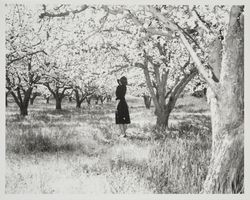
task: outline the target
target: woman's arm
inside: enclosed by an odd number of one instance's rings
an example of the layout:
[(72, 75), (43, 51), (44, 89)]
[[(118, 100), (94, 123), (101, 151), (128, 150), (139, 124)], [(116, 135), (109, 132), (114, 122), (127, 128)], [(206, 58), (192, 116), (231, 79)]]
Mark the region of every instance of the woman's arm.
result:
[(118, 105), (120, 101), (120, 99), (116, 99), (116, 105), (115, 109), (117, 110)]

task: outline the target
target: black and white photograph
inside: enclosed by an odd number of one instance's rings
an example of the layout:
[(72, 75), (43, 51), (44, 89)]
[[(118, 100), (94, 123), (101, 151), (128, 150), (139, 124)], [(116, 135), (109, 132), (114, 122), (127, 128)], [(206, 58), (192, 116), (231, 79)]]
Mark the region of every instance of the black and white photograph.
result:
[(246, 4), (223, 4), (219, 2), (195, 4), (174, 4), (160, 2), (138, 3), (89, 1), (75, 2), (61, 2), (45, 1), (24, 2), (5, 1), (2, 6), (4, 21), (3, 73), (5, 77), (2, 87), (5, 91), (4, 110), (4, 153), (4, 193), (8, 195), (31, 194), (104, 195), (108, 194), (131, 195), (139, 194), (144, 195), (163, 194), (166, 198), (171, 194), (235, 194), (245, 196), (245, 180), (244, 123), (244, 46)]

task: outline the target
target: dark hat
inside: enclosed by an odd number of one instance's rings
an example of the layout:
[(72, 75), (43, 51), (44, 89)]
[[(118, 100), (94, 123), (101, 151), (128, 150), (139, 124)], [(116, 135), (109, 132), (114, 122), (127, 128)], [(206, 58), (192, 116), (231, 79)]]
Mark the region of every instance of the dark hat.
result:
[(128, 79), (124, 76), (120, 78), (120, 83), (123, 85), (127, 85), (128, 84), (127, 80)]

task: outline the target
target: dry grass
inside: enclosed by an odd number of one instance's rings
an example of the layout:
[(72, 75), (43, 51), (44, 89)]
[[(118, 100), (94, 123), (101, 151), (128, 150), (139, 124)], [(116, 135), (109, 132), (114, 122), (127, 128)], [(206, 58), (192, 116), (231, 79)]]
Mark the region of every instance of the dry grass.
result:
[[(7, 108), (6, 117), (6, 184), (5, 189), (7, 194), (32, 193), (129, 193), (199, 193), (206, 174), (210, 154), (211, 142), (210, 120), (208, 116), (189, 116), (189, 121), (182, 115), (171, 115), (170, 122), (172, 126), (168, 133), (157, 132), (154, 128), (155, 117), (153, 115), (153, 109), (149, 110), (144, 109), (141, 100), (130, 98), (128, 104), (134, 107), (130, 109), (132, 122), (129, 126), (127, 139), (120, 139), (117, 127), (114, 123), (113, 104), (106, 104), (89, 108), (85, 104), (83, 109), (76, 109), (74, 104), (64, 102), (62, 111), (55, 111), (53, 103), (47, 104), (37, 101), (30, 107), (29, 116), (23, 119), (19, 117), (17, 108), (13, 103)], [(192, 110), (188, 103), (181, 108)], [(157, 137), (161, 134), (165, 137)]]

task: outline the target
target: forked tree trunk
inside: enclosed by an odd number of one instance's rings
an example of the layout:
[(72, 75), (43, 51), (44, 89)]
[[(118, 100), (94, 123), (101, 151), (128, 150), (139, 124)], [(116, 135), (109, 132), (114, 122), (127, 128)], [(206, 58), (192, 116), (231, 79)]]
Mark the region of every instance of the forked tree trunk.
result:
[(106, 98), (105, 96), (100, 96), (101, 105), (102, 104), (103, 104)]
[[(169, 116), (175, 106), (176, 103), (179, 96), (184, 89), (187, 84), (192, 80), (197, 73), (197, 71), (194, 67), (189, 74), (185, 74), (183, 78), (177, 82), (173, 88), (170, 91), (166, 92), (166, 85), (168, 76), (168, 72), (166, 72), (162, 74), (162, 79), (158, 74), (158, 83), (156, 86), (156, 93), (154, 90), (150, 79), (149, 72), (149, 71), (146, 64), (144, 67), (144, 73), (146, 81), (146, 83), (149, 89), (150, 94), (153, 100), (155, 107), (155, 114), (157, 117), (156, 125), (160, 130), (168, 128), (168, 126)], [(189, 60), (185, 63), (184, 68), (189, 65), (190, 61), (191, 60)], [(155, 72), (159, 72), (155, 66)]]
[(76, 98), (76, 108), (81, 108), (81, 104), (82, 104), (85, 98), (83, 97), (81, 98)]
[(36, 92), (35, 92), (31, 95), (30, 100), (30, 105), (33, 105), (34, 101), (38, 95), (39, 97), (40, 95), (40, 93)]
[(20, 111), (20, 115), (23, 116), (27, 116), (28, 114), (28, 107), (30, 99), (30, 98), (32, 91), (33, 88), (31, 87), (29, 88), (25, 91), (23, 91), (23, 96), (21, 95), (20, 88), (19, 89), (18, 88), (16, 94), (13, 90), (11, 93), (15, 101), (18, 106)]
[[(66, 95), (65, 94), (66, 90), (73, 88), (71, 86), (65, 87), (61, 87), (57, 86), (55, 89), (52, 89), (50, 85), (48, 84), (50, 83), (44, 83), (44, 84), (48, 89), (51, 93), (55, 99), (56, 103), (56, 110), (61, 110), (62, 108), (61, 104), (63, 99)], [(59, 92), (60, 88), (63, 91)]]
[(242, 6), (233, 6), (230, 13), (230, 17), (229, 28), (225, 43), (225, 48), (221, 67), (220, 83), (219, 81), (218, 95), (213, 97), (211, 100), (211, 110), (213, 139), (212, 152), (208, 174), (204, 183), (203, 193), (239, 193), (244, 192), (244, 27), (242, 11)]
[(30, 88), (25, 91), (23, 100), (19, 107), (20, 109), (20, 113), (23, 117), (24, 116), (28, 115), (28, 108), (30, 97), (32, 92), (32, 88)]

